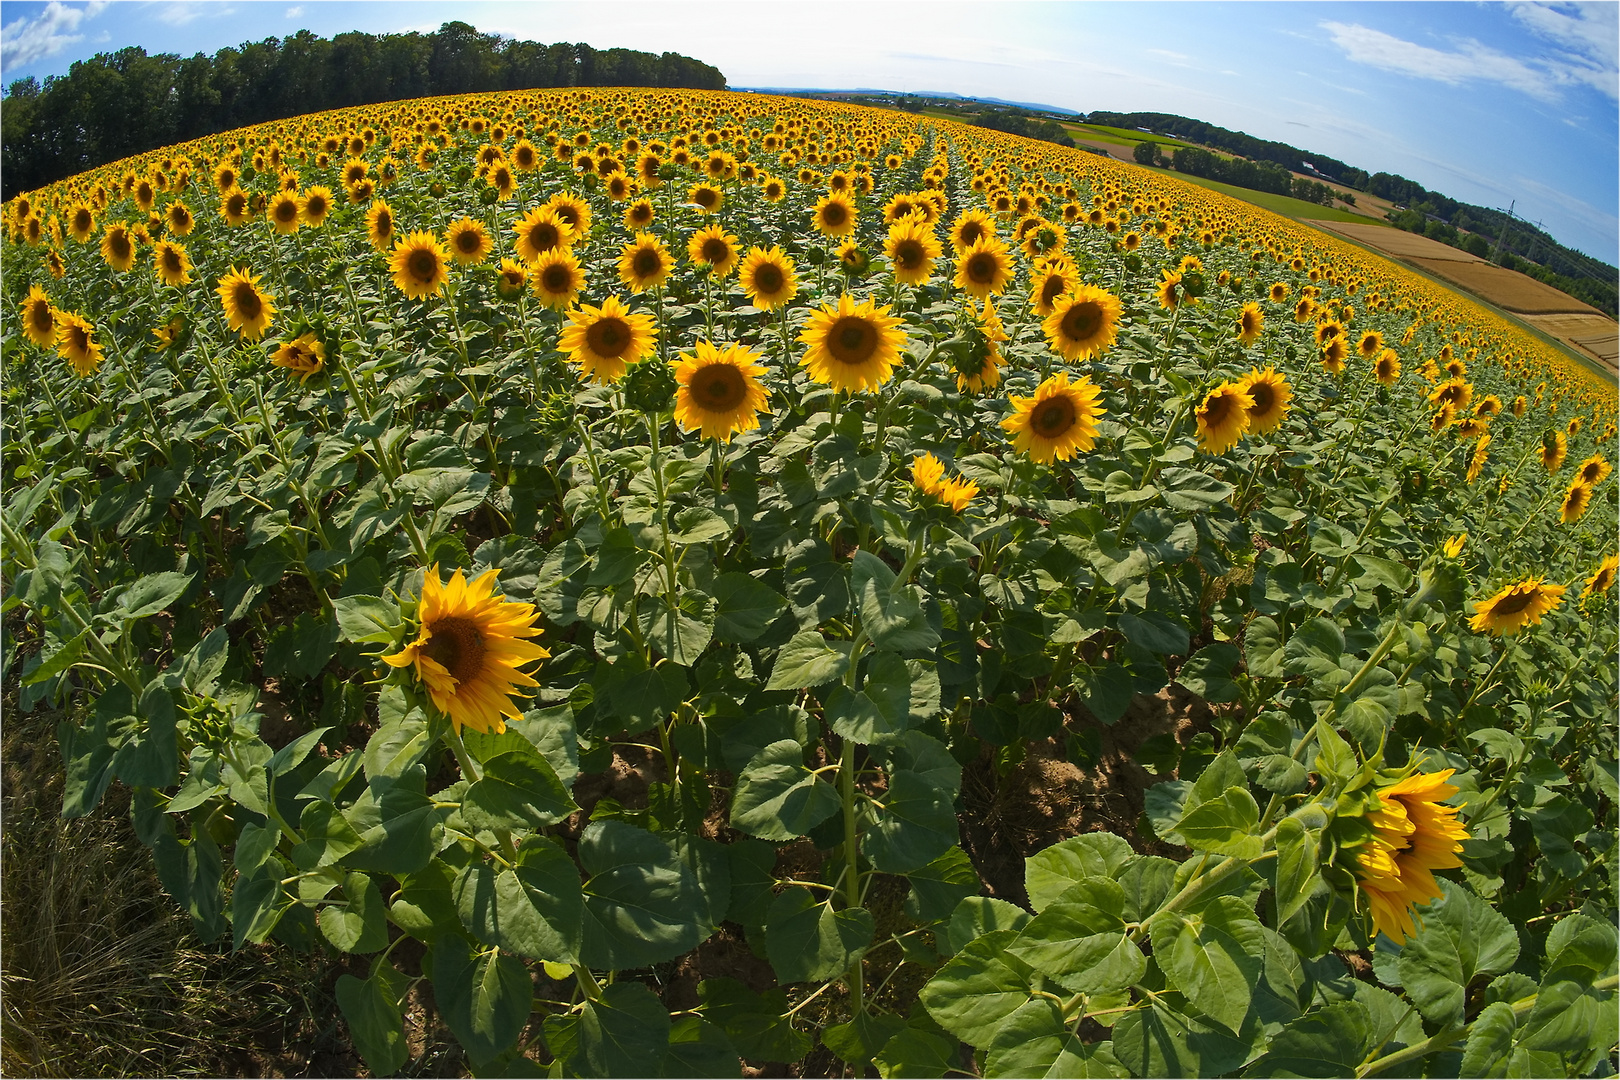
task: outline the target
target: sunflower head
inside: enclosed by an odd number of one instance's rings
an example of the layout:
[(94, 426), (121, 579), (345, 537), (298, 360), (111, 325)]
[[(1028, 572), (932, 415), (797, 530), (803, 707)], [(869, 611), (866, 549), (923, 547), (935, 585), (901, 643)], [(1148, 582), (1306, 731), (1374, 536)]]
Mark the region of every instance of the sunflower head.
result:
[(976, 299), (980, 300), (1003, 292), (1013, 278), (1013, 266), (1008, 247), (990, 232), (959, 252), (954, 284)]
[(891, 225), (885, 244), (885, 253), (891, 264), (896, 280), (903, 284), (922, 285), (931, 276), (934, 260), (940, 256), (942, 249), (931, 226), (918, 217), (910, 216)]
[(1212, 455), (1223, 453), (1235, 445), (1248, 430), (1250, 412), (1256, 405), (1243, 383), (1224, 381), (1206, 394), (1205, 398), (1195, 411), (1199, 447)]
[(1539, 624), (1543, 615), (1559, 607), (1565, 586), (1544, 583), (1543, 578), (1528, 578), (1518, 583), (1507, 585), (1490, 598), (1475, 603), (1475, 614), (1470, 621), (1470, 626), (1474, 631), (1499, 636), (1510, 636), (1531, 625)]
[(1377, 788), (1371, 795), (1365, 813), (1355, 824), (1363, 835), (1345, 847), (1355, 854), (1354, 870), (1360, 892), (1366, 897), (1374, 928), (1399, 945), (1418, 931), (1418, 921), (1413, 909), (1443, 896), (1432, 871), (1462, 866), (1458, 855), (1470, 833), (1456, 818), (1458, 809), (1442, 804), (1460, 790), (1447, 782), (1453, 770), (1431, 773), (1416, 773)]
[(542, 305), (551, 308), (562, 309), (573, 303), (585, 286), (585, 277), (578, 260), (567, 247), (558, 247), (542, 253), (530, 267), (530, 282), (532, 291)]
[(1043, 325), (1050, 348), (1068, 360), (1084, 360), (1100, 355), (1116, 341), (1122, 309), (1121, 299), (1104, 290), (1090, 285), (1078, 285), (1071, 292), (1055, 301)]
[(57, 319), (56, 345), (59, 356), (67, 360), (79, 378), (87, 378), (97, 370), (103, 357), (103, 347), (94, 340), (94, 328), (89, 321), (74, 313), (60, 312)]
[(840, 237), (853, 233), (857, 215), (855, 206), (850, 196), (844, 192), (831, 192), (816, 203), (812, 210), (813, 227), (819, 232), (830, 237)]
[(1581, 600), (1606, 592), (1614, 585), (1618, 571), (1620, 571), (1620, 556), (1611, 553), (1602, 561), (1588, 580), (1581, 594)]
[(713, 225), (695, 233), (688, 242), (688, 257), (694, 263), (707, 266), (711, 274), (716, 278), (724, 279), (738, 263), (738, 238), (727, 232), (721, 225)]
[(1098, 432), (1096, 421), (1107, 412), (1100, 404), (1101, 392), (1086, 376), (1071, 385), (1067, 373), (1061, 372), (1044, 381), (1031, 397), (1011, 396), (1014, 413), (1002, 421), (1003, 428), (1012, 435), (1014, 449), (1028, 453), (1037, 463), (1048, 464), (1053, 460), (1069, 460), (1076, 451), (1088, 451), (1093, 448)]
[(835, 391), (846, 390), (853, 392), (875, 389), (889, 380), (905, 339), (904, 332), (898, 328), (902, 320), (890, 315), (888, 305), (878, 308), (874, 298), (857, 305), (849, 293), (843, 293), (836, 308), (827, 304), (812, 315), (799, 340), (808, 346), (801, 363), (816, 381), (832, 386)]
[(1249, 396), (1253, 404), (1249, 408), (1249, 430), (1259, 434), (1275, 430), (1282, 422), (1290, 407), (1292, 396), (1291, 388), (1285, 377), (1269, 366), (1263, 371), (1254, 368), (1242, 381), (1241, 387)]
[(283, 341), (272, 354), (271, 360), (274, 365), (287, 369), (290, 376), (297, 377), (301, 385), (324, 368), (325, 347), (314, 332), (307, 332), (295, 339)]
[(275, 314), (273, 296), (259, 289), (257, 276), (249, 274), (245, 269), (234, 269), (221, 279), (216, 291), (220, 297), (230, 328), (239, 332), (244, 340), (257, 341), (263, 336)]
[(37, 283), (31, 286), (22, 306), (21, 319), (25, 336), (43, 348), (49, 348), (55, 343), (57, 331), (57, 313), (48, 296)]
[(543, 205), (533, 209), (513, 225), (516, 252), (526, 263), (535, 264), (544, 253), (560, 248), (571, 247), (575, 238), (574, 227), (549, 206)]
[(1565, 432), (1549, 430), (1543, 436), (1540, 454), (1542, 463), (1548, 473), (1555, 474), (1560, 470), (1567, 456), (1567, 436)]
[(767, 249), (751, 248), (739, 271), (739, 281), (754, 307), (764, 311), (771, 311), (787, 303), (797, 294), (798, 286), (795, 268), (790, 258), (777, 245)]
[(1580, 481), (1578, 476), (1568, 488), (1560, 509), (1561, 522), (1572, 525), (1583, 517), (1590, 505), (1593, 489)]
[(523, 714), (511, 698), (523, 688), (539, 684), (520, 669), (530, 663), (548, 657), (550, 652), (528, 640), (541, 634), (534, 605), (510, 601), (493, 593), (498, 570), (489, 570), (469, 583), (461, 570), (447, 582), (442, 581), (437, 563), (426, 572), (416, 614), (418, 636), (398, 652), (380, 658), (395, 669), (413, 668), (417, 682), (425, 687), (434, 707), (451, 722), (458, 735), (464, 726), (491, 735), (505, 731), (505, 717), (518, 718)]
[(417, 231), (401, 237), (397, 242), (390, 256), (390, 268), (395, 286), (411, 300), (439, 294), (448, 278), (448, 254), (438, 239), (431, 232)]
[(1237, 333), (1240, 343), (1246, 347), (1252, 345), (1260, 336), (1264, 323), (1264, 314), (1258, 303), (1248, 302), (1241, 310), (1238, 317)]
[(559, 338), (559, 349), (567, 354), (570, 360), (580, 366), (580, 376), (600, 383), (612, 383), (623, 377), (628, 367), (653, 353), (657, 331), (650, 316), (632, 312), (616, 297), (611, 296), (599, 307), (584, 305), (567, 313), (569, 323)]
[(451, 223), (447, 230), (447, 243), (453, 258), (459, 265), (475, 265), (485, 261), (493, 249), (493, 242), (487, 233), (482, 222), (475, 219), (463, 217)]
[(763, 357), (756, 351), (735, 343), (721, 349), (706, 341), (699, 341), (691, 354), (681, 354), (674, 370), (676, 384), (674, 418), (687, 431), (699, 431), (702, 437), (729, 442), (733, 434), (758, 428), (758, 416), (767, 406), (769, 393), (758, 378), (767, 372), (759, 362)]

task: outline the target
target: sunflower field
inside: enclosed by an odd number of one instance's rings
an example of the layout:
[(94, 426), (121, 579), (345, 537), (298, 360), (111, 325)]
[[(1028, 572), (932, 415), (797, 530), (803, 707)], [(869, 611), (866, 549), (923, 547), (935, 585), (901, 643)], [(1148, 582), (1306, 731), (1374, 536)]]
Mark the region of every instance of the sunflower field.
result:
[[(322, 950), (345, 967), (334, 994), (354, 1047), (375, 1076), (407, 1070), (422, 1025), (447, 1028), (474, 1076), (1614, 1076), (1616, 1068), (1616, 398), (1614, 385), (1470, 301), (1325, 234), (1144, 169), (996, 132), (840, 104), (718, 92), (566, 90), (420, 100), (306, 116), (163, 149), (13, 199), (3, 207), (5, 689), (8, 710), (57, 710), (66, 817), (89, 815), (116, 782), (172, 900), (216, 949)], [(1029, 843), (1008, 821), (1065, 798), (1063, 828)]]

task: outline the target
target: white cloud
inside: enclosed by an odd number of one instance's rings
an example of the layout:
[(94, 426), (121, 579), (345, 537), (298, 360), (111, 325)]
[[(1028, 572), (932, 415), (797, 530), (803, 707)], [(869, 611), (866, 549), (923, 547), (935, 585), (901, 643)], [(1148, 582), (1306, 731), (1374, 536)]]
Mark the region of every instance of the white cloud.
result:
[(300, 17), (303, 13), (304, 9), (302, 5), (297, 5), (287, 9), (285, 13), (285, 17), (291, 19)]
[(1536, 36), (1559, 48), (1544, 60), (1549, 75), (1560, 84), (1587, 84), (1612, 98), (1620, 96), (1620, 5), (1609, 3), (1556, 4), (1539, 2), (1520, 2), (1509, 5), (1509, 12)]
[(106, 5), (105, 0), (94, 0), (82, 7), (69, 7), (58, 0), (52, 0), (37, 16), (20, 18), (0, 28), (0, 50), (5, 66), (24, 65), (55, 55), (83, 39), (83, 34), (74, 33), (83, 21), (95, 17)]
[(1458, 42), (1458, 51), (1448, 52), (1409, 42), (1377, 30), (1356, 24), (1325, 22), (1320, 24), (1352, 61), (1395, 73), (1457, 85), (1472, 81), (1495, 82), (1545, 101), (1554, 101), (1559, 96), (1555, 80), (1547, 73), (1471, 39)]

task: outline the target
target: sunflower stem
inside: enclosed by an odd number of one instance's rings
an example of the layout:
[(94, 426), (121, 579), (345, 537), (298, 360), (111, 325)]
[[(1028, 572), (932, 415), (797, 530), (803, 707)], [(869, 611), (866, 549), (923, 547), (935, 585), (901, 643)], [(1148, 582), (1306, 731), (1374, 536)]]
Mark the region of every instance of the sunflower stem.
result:
[(456, 759), (464, 778), (473, 784), (481, 779), (482, 774), (466, 749), (456, 724), (452, 722), (446, 729), (443, 737)]

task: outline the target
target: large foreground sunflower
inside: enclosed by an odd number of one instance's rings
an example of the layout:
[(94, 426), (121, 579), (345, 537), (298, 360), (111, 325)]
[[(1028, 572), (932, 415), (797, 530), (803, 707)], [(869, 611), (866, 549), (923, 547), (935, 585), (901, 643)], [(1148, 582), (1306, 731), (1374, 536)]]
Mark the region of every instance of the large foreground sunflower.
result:
[(1195, 412), (1199, 447), (1212, 455), (1223, 453), (1236, 444), (1248, 430), (1251, 410), (1256, 404), (1243, 383), (1225, 381), (1209, 391)]
[(411, 300), (438, 294), (448, 278), (448, 253), (432, 232), (416, 231), (399, 238), (391, 254), (389, 266), (394, 284)]
[(458, 735), (464, 726), (491, 735), (505, 731), (504, 717), (521, 718), (521, 711), (512, 700), (517, 686), (538, 686), (533, 678), (519, 670), (524, 665), (549, 656), (549, 651), (525, 639), (542, 633), (533, 623), (539, 617), (532, 604), (510, 601), (493, 593), (497, 572), (491, 569), (469, 583), (460, 570), (446, 584), (441, 582), (437, 563), (426, 572), (417, 613), (420, 631), (416, 639), (399, 652), (380, 658), (395, 668), (414, 666), (417, 680), (425, 686), (436, 709), (450, 719)]
[(759, 353), (740, 344), (727, 345), (723, 350), (706, 341), (698, 341), (693, 355), (681, 355), (673, 370), (678, 384), (673, 417), (687, 431), (700, 430), (701, 436), (729, 442), (734, 433), (758, 428), (758, 414), (767, 406), (769, 392), (758, 380), (767, 370), (757, 362), (762, 358)]
[(1490, 598), (1475, 603), (1476, 614), (1470, 619), (1470, 626), (1475, 632), (1489, 633), (1495, 636), (1511, 636), (1527, 626), (1539, 624), (1543, 615), (1557, 608), (1565, 591), (1565, 586), (1544, 583), (1542, 578), (1528, 578), (1520, 582), (1506, 586)]
[(612, 383), (623, 376), (629, 364), (637, 362), (654, 352), (657, 331), (650, 316), (631, 312), (615, 297), (611, 296), (599, 307), (584, 305), (568, 312), (569, 325), (562, 330), (557, 347), (568, 354), (571, 361), (580, 365), (582, 378), (589, 377), (599, 383)]
[(902, 319), (889, 316), (889, 305), (877, 308), (872, 298), (857, 306), (851, 294), (843, 293), (836, 308), (826, 305), (812, 315), (808, 325), (798, 338), (809, 347), (801, 362), (815, 380), (832, 386), (834, 390), (864, 391), (877, 388), (889, 380), (905, 339), (904, 332), (898, 328)]
[(259, 289), (257, 276), (250, 274), (244, 269), (235, 269), (221, 279), (217, 289), (230, 328), (238, 331), (245, 340), (256, 341), (261, 338), (273, 319), (276, 310), (273, 303), (273, 296)]
[(1071, 384), (1066, 373), (1060, 372), (1044, 381), (1031, 397), (1011, 396), (1014, 414), (1002, 420), (1003, 429), (1012, 435), (1014, 449), (1028, 453), (1037, 463), (1048, 464), (1054, 459), (1069, 460), (1077, 450), (1088, 451), (1094, 446), (1097, 433), (1096, 421), (1107, 412), (1100, 405), (1100, 390), (1086, 376)]
[(1430, 774), (1417, 773), (1378, 790), (1379, 808), (1369, 813), (1365, 819), (1372, 829), (1372, 837), (1357, 857), (1356, 874), (1361, 891), (1366, 895), (1375, 928), (1400, 945), (1417, 931), (1412, 909), (1442, 896), (1432, 871), (1462, 866), (1457, 856), (1469, 834), (1466, 828), (1456, 820), (1457, 808), (1440, 804), (1460, 790), (1447, 782), (1453, 769)]
[(1078, 285), (1068, 294), (1057, 299), (1043, 325), (1050, 347), (1067, 360), (1083, 360), (1099, 355), (1116, 341), (1122, 306), (1120, 299), (1103, 289), (1087, 285)]

